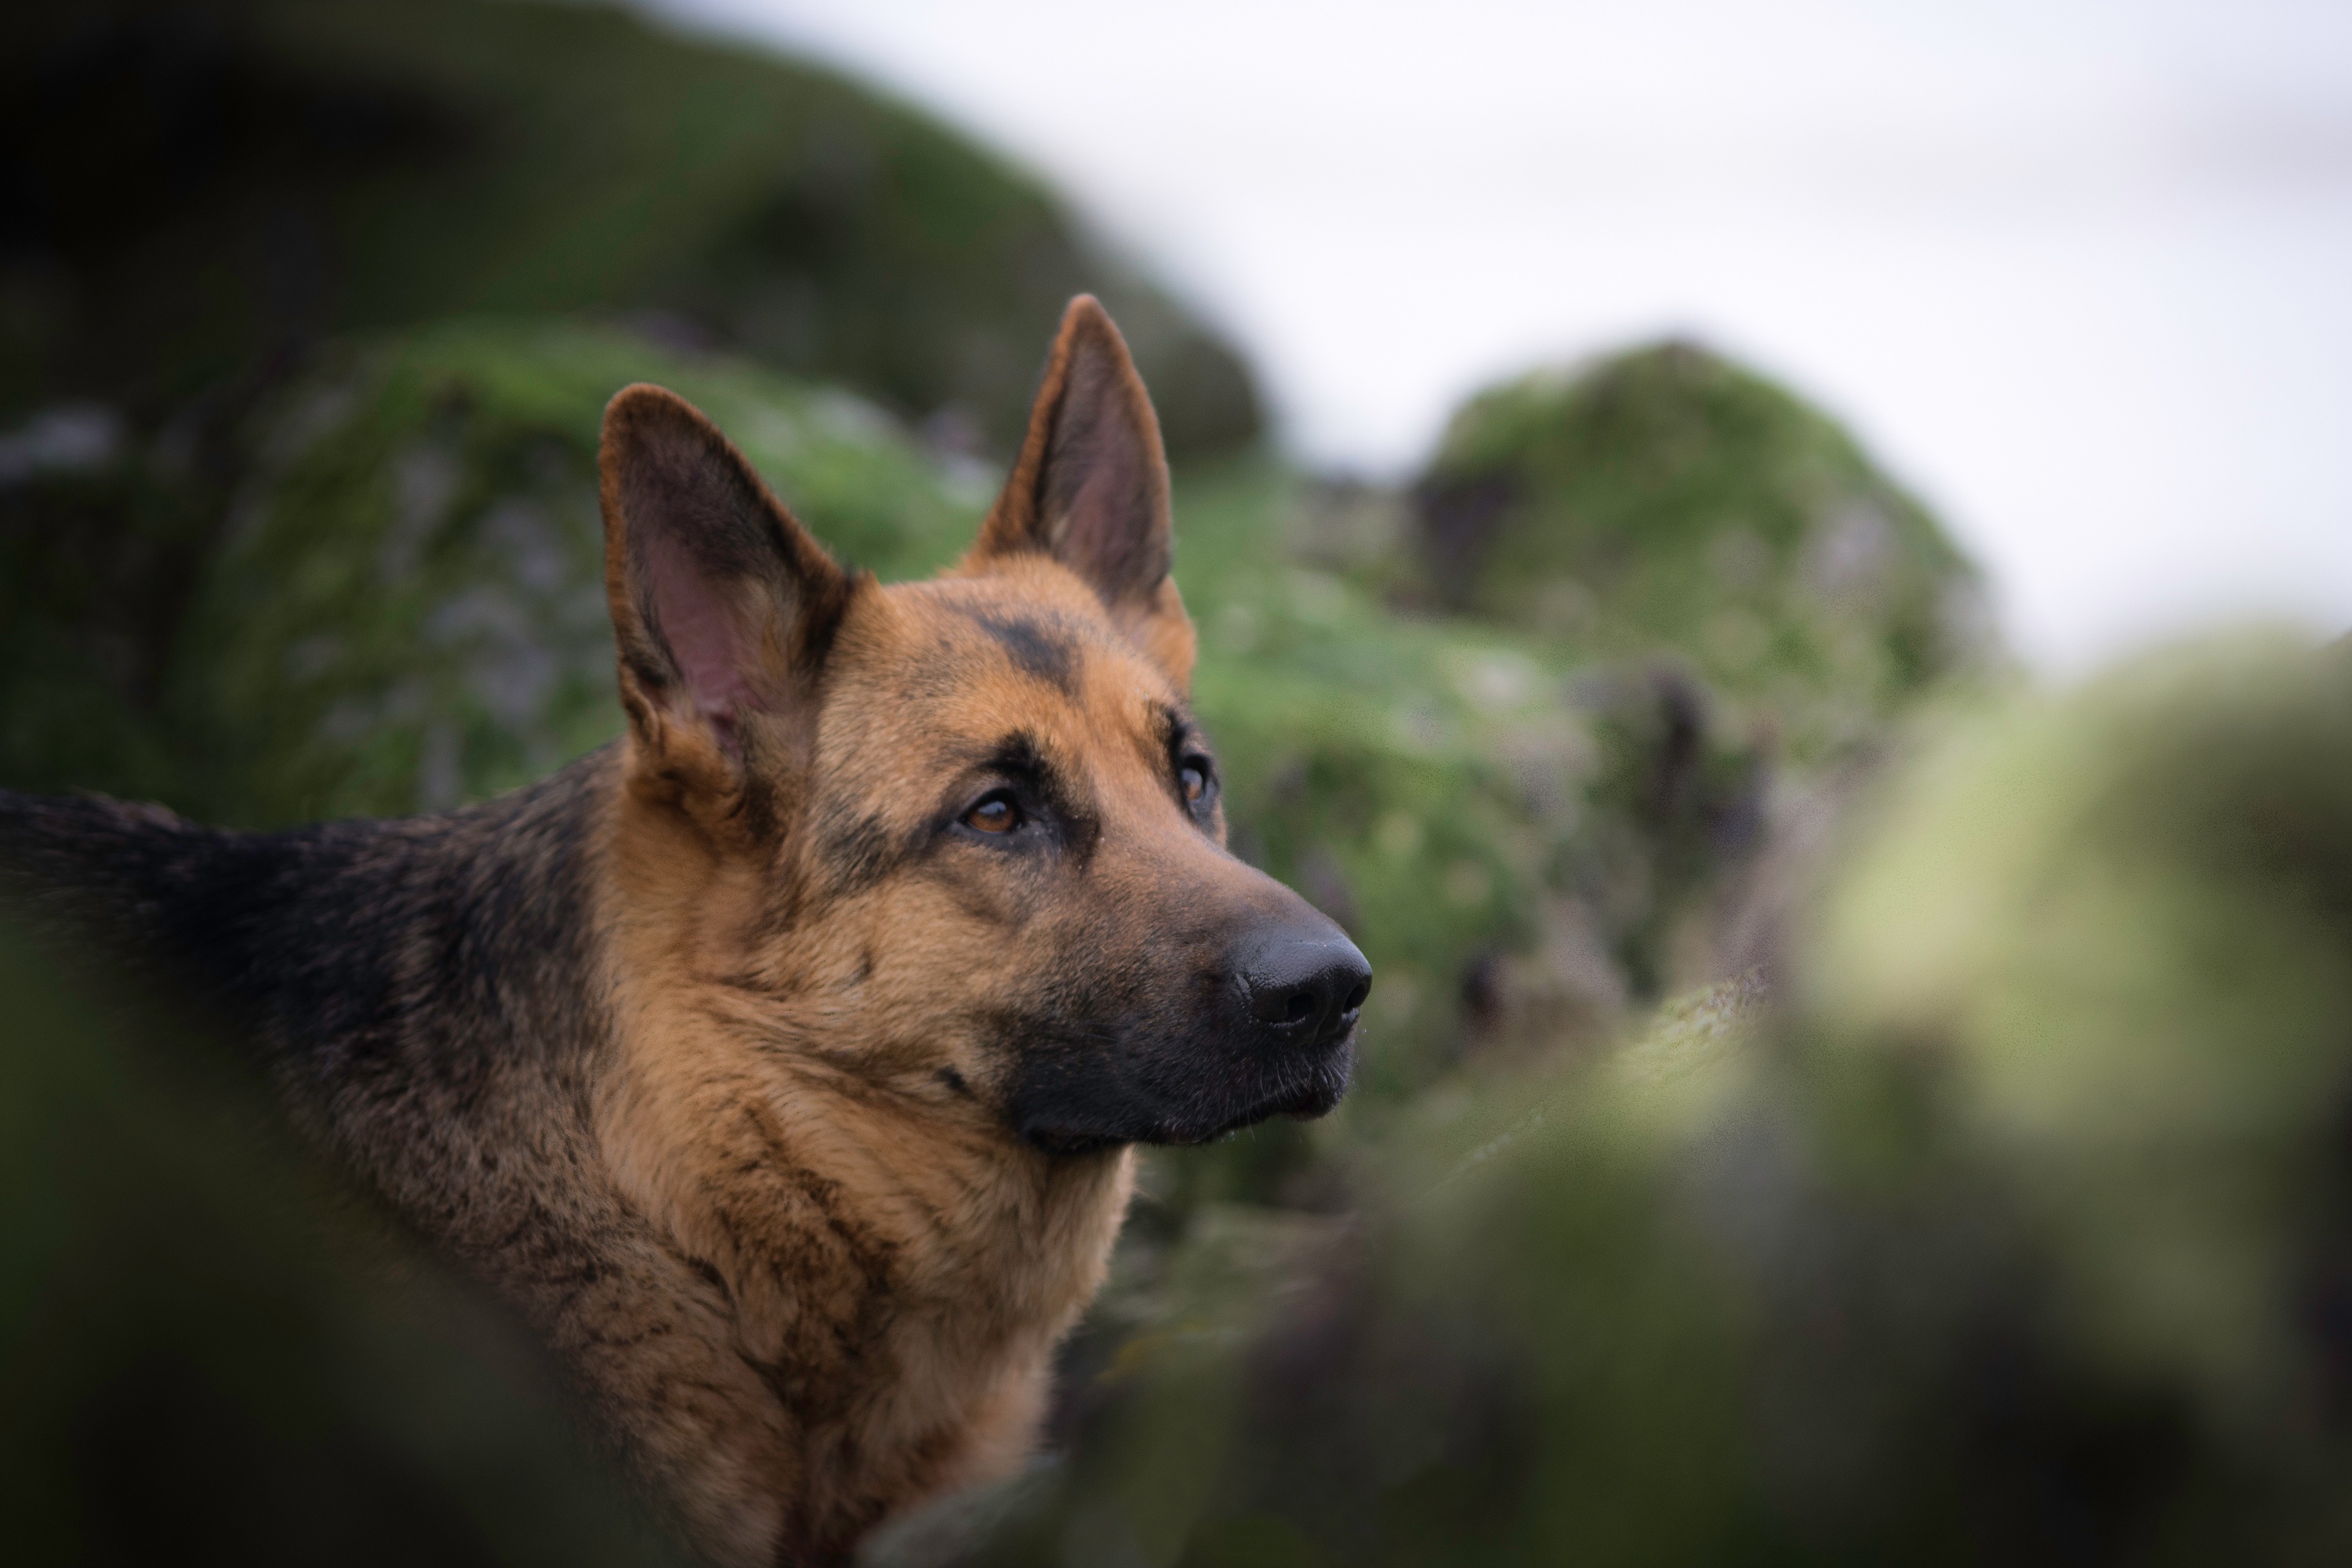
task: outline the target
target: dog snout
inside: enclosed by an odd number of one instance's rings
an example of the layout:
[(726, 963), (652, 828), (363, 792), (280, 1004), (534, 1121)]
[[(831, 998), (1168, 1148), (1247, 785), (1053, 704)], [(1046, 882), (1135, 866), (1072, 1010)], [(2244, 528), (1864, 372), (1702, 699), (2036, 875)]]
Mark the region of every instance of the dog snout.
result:
[(1313, 926), (1286, 923), (1255, 931), (1236, 948), (1233, 965), (1254, 1017), (1286, 1043), (1308, 1047), (1334, 1041), (1351, 1028), (1369, 993), (1372, 970), (1361, 953), (1335, 926), (1320, 921)]

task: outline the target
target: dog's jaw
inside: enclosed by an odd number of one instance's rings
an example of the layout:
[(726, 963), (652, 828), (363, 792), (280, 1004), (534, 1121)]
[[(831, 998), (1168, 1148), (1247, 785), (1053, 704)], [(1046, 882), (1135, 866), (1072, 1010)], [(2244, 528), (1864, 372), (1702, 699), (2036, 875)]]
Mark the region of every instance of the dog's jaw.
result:
[(1285, 1067), (1270, 1085), (1224, 1106), (1201, 1103), (1199, 1096), (1173, 1114), (1139, 1109), (1121, 1125), (1093, 1125), (1055, 1120), (1049, 1115), (1014, 1113), (1014, 1131), (1029, 1146), (1055, 1156), (1088, 1155), (1123, 1145), (1192, 1146), (1214, 1142), (1278, 1116), (1296, 1121), (1318, 1120), (1336, 1108), (1351, 1082), (1356, 1030), (1351, 1028), (1344, 1037)]

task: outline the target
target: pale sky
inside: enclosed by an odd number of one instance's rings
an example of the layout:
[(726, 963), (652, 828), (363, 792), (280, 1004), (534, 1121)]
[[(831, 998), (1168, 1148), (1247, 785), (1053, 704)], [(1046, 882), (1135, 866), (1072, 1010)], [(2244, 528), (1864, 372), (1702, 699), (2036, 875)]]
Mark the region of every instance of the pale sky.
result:
[(1210, 0), (1139, 5), (1069, 0), (652, 0), (656, 10), (698, 27), (817, 54), (921, 104), (1050, 178), (1097, 229), (1234, 334), (1260, 369), (1284, 445), (1302, 463), (1385, 478), (1411, 472), (1462, 396), (1496, 377), (1672, 331), (1693, 334), (1759, 365), (1846, 419), (1884, 462), (1937, 508), (1991, 575), (2011, 640), (2045, 670), (2072, 674), (2153, 639), (2244, 615), (2289, 616), (2325, 632), (2352, 626), (2352, 0), (1655, 0), (1643, 5), (1458, 0), (1441, 5)]

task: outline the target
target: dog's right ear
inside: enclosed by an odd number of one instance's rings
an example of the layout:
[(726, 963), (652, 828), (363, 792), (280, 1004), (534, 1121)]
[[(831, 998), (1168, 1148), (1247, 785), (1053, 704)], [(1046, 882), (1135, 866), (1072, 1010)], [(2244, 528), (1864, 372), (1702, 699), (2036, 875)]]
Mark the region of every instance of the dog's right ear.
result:
[(1115, 623), (1182, 688), (1188, 684), (1194, 656), (1193, 632), (1171, 578), (1172, 540), (1168, 468), (1155, 413), (1121, 336), (1097, 300), (1083, 294), (1070, 301), (1055, 339), (1014, 468), (961, 569), (972, 572), (1003, 558), (1035, 553), (1055, 560), (1094, 587)]
[(745, 459), (698, 410), (665, 388), (635, 384), (616, 395), (605, 410), (598, 458), (606, 546), (606, 586), (618, 648), (621, 697), (632, 728), (639, 776), (719, 816), (735, 816), (761, 757), (806, 742), (826, 652), (857, 584), (765, 488)]

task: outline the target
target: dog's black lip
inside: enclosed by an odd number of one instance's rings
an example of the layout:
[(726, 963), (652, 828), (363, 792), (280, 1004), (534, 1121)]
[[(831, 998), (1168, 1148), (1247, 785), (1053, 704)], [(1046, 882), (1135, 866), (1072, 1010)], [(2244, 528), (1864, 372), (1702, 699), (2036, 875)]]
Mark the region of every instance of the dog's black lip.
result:
[(1185, 1142), (1209, 1142), (1281, 1115), (1302, 1121), (1316, 1119), (1334, 1109), (1345, 1091), (1346, 1079), (1332, 1083), (1318, 1077), (1264, 1100), (1213, 1131)]
[(1137, 1142), (1165, 1147), (1202, 1146), (1278, 1116), (1304, 1121), (1318, 1119), (1336, 1108), (1351, 1082), (1354, 1031), (1351, 1027), (1308, 1068), (1304, 1077), (1255, 1100), (1242, 1111), (1212, 1127), (1195, 1130), (1163, 1123), (1139, 1137), (1123, 1138), (1073, 1129), (1035, 1126), (1023, 1129), (1022, 1137), (1034, 1147), (1055, 1156), (1077, 1156)]
[(1027, 1142), (1043, 1152), (1057, 1158), (1073, 1158), (1099, 1153), (1126, 1145), (1134, 1141), (1098, 1134), (1072, 1132), (1041, 1128), (1029, 1130), (1024, 1135)]

